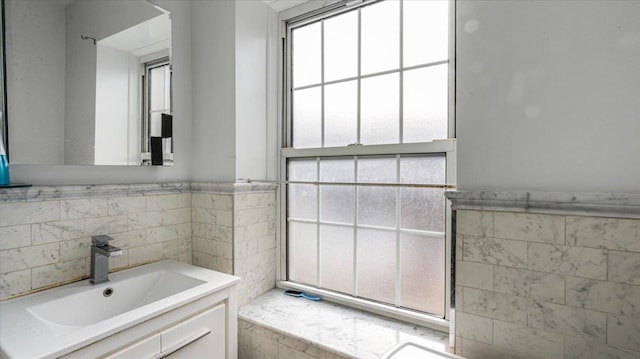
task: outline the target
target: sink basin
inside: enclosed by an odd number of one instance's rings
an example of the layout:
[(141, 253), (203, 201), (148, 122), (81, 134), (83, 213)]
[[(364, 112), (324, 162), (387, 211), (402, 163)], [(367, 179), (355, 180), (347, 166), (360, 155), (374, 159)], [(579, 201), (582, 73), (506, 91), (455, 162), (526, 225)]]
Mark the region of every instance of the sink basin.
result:
[(214, 293), (218, 294), (239, 282), (241, 278), (170, 260), (166, 260), (110, 274), (110, 282), (94, 284), (87, 280), (0, 302), (0, 358), (57, 358), (117, 333), (189, 304)]
[(206, 282), (168, 270), (158, 270), (153, 272), (116, 282), (107, 282), (84, 291), (66, 296), (27, 308), (29, 312), (39, 319), (60, 325), (73, 326), (83, 326), (90, 325), (154, 302), (202, 284)]

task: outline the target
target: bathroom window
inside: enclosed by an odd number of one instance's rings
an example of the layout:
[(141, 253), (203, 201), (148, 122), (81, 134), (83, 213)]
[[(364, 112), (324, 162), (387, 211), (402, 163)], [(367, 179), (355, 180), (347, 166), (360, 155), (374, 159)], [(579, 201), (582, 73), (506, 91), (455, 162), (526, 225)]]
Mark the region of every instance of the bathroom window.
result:
[(453, 92), (450, 56), (450, 1), (414, 1), (382, 0), (357, 3), (340, 2), (331, 9), (297, 17), (287, 23), (285, 147), (281, 150), (283, 161), (281, 176), (289, 182), (282, 194), (282, 230), (286, 253), (283, 257), (282, 285), (321, 293), (345, 301), (378, 308), (381, 304), (394, 314), (421, 318), (427, 315), (446, 319), (448, 296), (448, 238), (446, 231), (449, 218), (444, 197), (445, 185), (455, 184), (454, 151), (454, 130), (451, 109)]
[[(144, 63), (144, 76), (142, 77), (143, 87), (143, 104), (142, 142), (143, 164), (150, 164), (151, 140), (152, 137), (163, 137), (163, 129), (162, 114), (172, 114), (171, 82), (171, 65), (168, 57), (159, 59)], [(172, 141), (163, 139), (162, 141), (163, 153), (173, 153), (172, 148)], [(165, 120), (165, 128), (168, 125)]]

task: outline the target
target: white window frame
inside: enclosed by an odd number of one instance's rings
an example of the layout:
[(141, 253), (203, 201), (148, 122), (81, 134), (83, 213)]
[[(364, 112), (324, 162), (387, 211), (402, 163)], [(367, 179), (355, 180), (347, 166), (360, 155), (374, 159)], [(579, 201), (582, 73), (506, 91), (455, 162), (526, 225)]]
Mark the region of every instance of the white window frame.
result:
[[(145, 61), (140, 63), (140, 67), (142, 74), (142, 81), (143, 79), (141, 100), (142, 106), (140, 138), (141, 161), (143, 165), (151, 163), (151, 146), (150, 142), (151, 134), (151, 115), (153, 112), (160, 113), (173, 113), (172, 106), (173, 106), (172, 89), (172, 66), (170, 56), (162, 56), (156, 59)], [(152, 111), (150, 108), (151, 88), (151, 70), (155, 69), (161, 67), (168, 67), (169, 71), (168, 77), (168, 81), (165, 85), (165, 98), (168, 98), (169, 107), (159, 110)], [(168, 154), (173, 154), (173, 140), (169, 142)], [(148, 56), (154, 56), (154, 54)], [(163, 149), (164, 152), (164, 144)]]
[[(290, 146), (292, 124), (291, 119), (292, 114), (289, 89), (291, 89), (290, 62), (290, 28), (286, 27), (288, 22), (295, 22), (295, 27), (310, 23), (324, 17), (329, 13), (333, 15), (373, 3), (380, 0), (365, 0), (361, 1), (333, 1), (329, 3), (311, 1), (295, 8), (279, 13), (281, 43), (279, 52), (278, 77), (279, 96), (278, 101), (278, 138), (279, 150), (278, 172), (280, 181), (287, 181), (287, 160), (295, 158), (366, 156), (387, 155), (399, 155), (444, 154), (446, 158), (446, 184), (456, 184), (455, 99), (455, 0), (449, 0), (448, 117), (448, 139), (435, 140), (431, 142), (377, 145), (294, 149)], [(445, 318), (440, 318), (408, 309), (398, 308), (314, 287), (287, 281), (287, 186), (280, 185), (277, 194), (278, 211), (276, 271), (277, 288), (300, 290), (321, 295), (324, 299), (397, 319), (448, 332), (453, 313), (450, 306), (452, 289), (451, 277), (452, 255), (451, 213), (450, 204), (446, 201), (445, 230)], [(327, 5), (322, 8), (320, 3)]]

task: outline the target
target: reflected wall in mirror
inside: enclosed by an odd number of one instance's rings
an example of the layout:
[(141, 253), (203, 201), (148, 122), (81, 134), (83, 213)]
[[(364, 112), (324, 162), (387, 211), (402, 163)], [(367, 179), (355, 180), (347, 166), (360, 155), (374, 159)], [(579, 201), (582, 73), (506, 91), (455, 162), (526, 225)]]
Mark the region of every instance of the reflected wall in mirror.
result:
[(173, 165), (171, 86), (171, 24), (170, 13), (145, 0), (5, 0), (6, 24), (7, 108), (10, 160), (12, 164), (125, 165)]

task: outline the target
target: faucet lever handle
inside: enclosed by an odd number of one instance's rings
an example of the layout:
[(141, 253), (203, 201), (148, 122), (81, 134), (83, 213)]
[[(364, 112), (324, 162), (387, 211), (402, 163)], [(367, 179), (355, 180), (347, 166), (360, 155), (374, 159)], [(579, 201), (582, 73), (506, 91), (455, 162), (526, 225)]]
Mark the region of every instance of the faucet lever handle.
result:
[(111, 236), (102, 234), (104, 235), (96, 235), (91, 237), (92, 243), (93, 245), (100, 246), (104, 246), (108, 245), (108, 241), (113, 240), (113, 238)]

